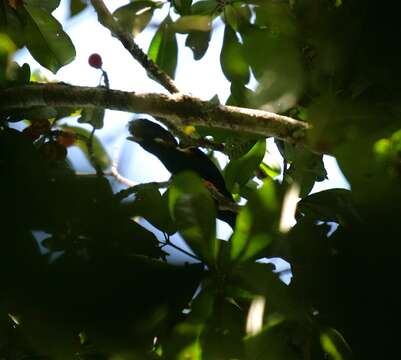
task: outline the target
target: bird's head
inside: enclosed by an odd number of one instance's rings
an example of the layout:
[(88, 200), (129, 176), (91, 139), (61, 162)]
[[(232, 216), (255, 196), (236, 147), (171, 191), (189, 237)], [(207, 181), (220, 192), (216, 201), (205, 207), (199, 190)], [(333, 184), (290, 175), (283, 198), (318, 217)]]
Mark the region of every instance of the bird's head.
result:
[(177, 147), (178, 143), (172, 134), (159, 125), (149, 120), (145, 119), (137, 119), (129, 122), (129, 126), (128, 128), (131, 136), (126, 139), (142, 144), (154, 142), (159, 143), (170, 146)]

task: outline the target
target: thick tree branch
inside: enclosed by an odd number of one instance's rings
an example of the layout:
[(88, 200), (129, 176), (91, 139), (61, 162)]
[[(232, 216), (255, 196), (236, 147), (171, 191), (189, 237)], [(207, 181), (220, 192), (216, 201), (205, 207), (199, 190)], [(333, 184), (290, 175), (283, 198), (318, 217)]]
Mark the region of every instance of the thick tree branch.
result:
[(131, 34), (123, 30), (116, 20), (109, 11), (102, 0), (91, 0), (92, 5), (97, 13), (99, 22), (104, 26), (109, 29), (114, 36), (116, 36), (123, 45), (128, 51), (145, 69), (148, 73), (149, 76), (160, 84), (171, 93), (178, 93), (179, 91), (174, 82), (167, 73), (166, 73), (145, 54), (142, 50), (135, 42)]
[(311, 127), (307, 123), (269, 112), (231, 106), (216, 105), (198, 98), (179, 94), (169, 95), (153, 93), (142, 93), (126, 92), (98, 87), (98, 88), (74, 86), (63, 84), (47, 83), (45, 84), (32, 84), (4, 89), (0, 89), (0, 113), (6, 114), (13, 110), (44, 106), (81, 108), (82, 107), (102, 107), (115, 110), (138, 113), (144, 113), (157, 117), (164, 118), (178, 127), (190, 125), (217, 128), (230, 130), (268, 137), (274, 137), (292, 143), (300, 143), (304, 142), (306, 131)]

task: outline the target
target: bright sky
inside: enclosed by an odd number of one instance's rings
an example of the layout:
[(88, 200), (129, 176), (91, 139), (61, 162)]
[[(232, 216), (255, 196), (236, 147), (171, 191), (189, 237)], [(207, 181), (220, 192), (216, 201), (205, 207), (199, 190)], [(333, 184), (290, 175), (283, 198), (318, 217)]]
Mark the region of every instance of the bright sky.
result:
[[(64, 26), (76, 47), (77, 57), (72, 63), (62, 68), (55, 76), (39, 66), (26, 50), (19, 51), (16, 59), (18, 63), (28, 62), (33, 69), (38, 68), (49, 78), (77, 85), (92, 86), (98, 85), (101, 72), (89, 67), (87, 60), (90, 54), (99, 53), (103, 60), (103, 66), (109, 75), (111, 88), (141, 92), (166, 92), (163, 88), (155, 82), (149, 79), (143, 69), (131, 56), (115, 38), (111, 36), (109, 31), (99, 24), (94, 10), (90, 8), (66, 23), (66, 1), (61, 0), (61, 5), (53, 14)], [(181, 91), (206, 99), (210, 99), (217, 94), (221, 102), (225, 101), (229, 95), (229, 82), (225, 79), (219, 64), (219, 58), (224, 28), (219, 23), (215, 23), (215, 30), (208, 50), (202, 60), (194, 61), (191, 50), (184, 46), (185, 36), (179, 34), (179, 56), (175, 82)], [(119, 171), (125, 176), (136, 182), (163, 181), (169, 179), (169, 174), (156, 158), (142, 150), (137, 144), (124, 140), (128, 134), (126, 126), (128, 120), (132, 119), (134, 115), (121, 112), (111, 111), (106, 111), (105, 125), (103, 129), (96, 132), (108, 149), (111, 156), (116, 145), (120, 148), (120, 163)], [(323, 182), (316, 183), (313, 192), (335, 187), (348, 188), (348, 183), (341, 173), (334, 158), (325, 155), (324, 160), (329, 179)], [(88, 172), (92, 170), (89, 164), (83, 157), (77, 149), (71, 148), (68, 153), (78, 171)], [(135, 38), (140, 47), (146, 51), (156, 28), (145, 31)], [(129, 2), (119, 0), (105, 1), (111, 11)], [(156, 24), (166, 16), (166, 11), (156, 10), (152, 22)], [(230, 228), (224, 224), (219, 224), (219, 236), (226, 238)], [(268, 141), (270, 151), (281, 164), (280, 156), (272, 141)]]

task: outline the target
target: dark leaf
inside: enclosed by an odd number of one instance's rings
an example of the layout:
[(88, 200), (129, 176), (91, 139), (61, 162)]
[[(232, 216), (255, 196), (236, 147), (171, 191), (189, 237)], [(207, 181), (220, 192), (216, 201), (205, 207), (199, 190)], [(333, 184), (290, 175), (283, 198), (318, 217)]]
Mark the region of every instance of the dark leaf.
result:
[(349, 224), (360, 219), (357, 212), (351, 195), (351, 191), (344, 189), (338, 188), (336, 189), (329, 189), (309, 195), (301, 200), (298, 204), (298, 211), (300, 212), (310, 219), (315, 220), (336, 222), (343, 225)]
[(104, 123), (104, 116), (105, 112), (104, 108), (96, 107), (92, 107), (90, 108), (84, 108), (81, 113), (81, 115), (78, 120), (79, 123), (86, 123), (91, 125), (95, 128), (97, 129), (101, 129), (103, 127)]
[(218, 6), (216, 0), (202, 0), (194, 3), (191, 7), (191, 14), (198, 15), (211, 15), (214, 13)]
[(211, 32), (197, 31), (191, 31), (188, 35), (185, 44), (188, 47), (193, 51), (193, 55), (195, 60), (199, 60), (203, 57), (206, 52), (208, 48), (211, 35)]
[(354, 359), (351, 348), (349, 346), (342, 335), (338, 331), (333, 328), (324, 328), (320, 334), (320, 339), (323, 350), (329, 355), (331, 359), (336, 360), (350, 360)]
[(127, 31), (131, 33), (135, 36), (142, 32), (148, 24), (153, 16), (153, 12), (155, 8), (159, 7), (159, 5), (153, 1), (149, 0), (137, 0), (131, 2), (128, 4), (121, 7), (114, 11), (113, 16), (118, 19), (121, 26)]
[(172, 4), (173, 4), (175, 10), (181, 15), (185, 15), (189, 13), (191, 8), (192, 0), (172, 0)]
[(242, 45), (239, 41), (235, 32), (228, 25), (225, 28), (222, 50), (220, 56), (220, 61), (222, 69), (224, 74), (228, 80), (234, 82), (244, 84), (244, 85), (248, 83), (250, 76), (249, 66), (243, 54), (243, 49)]
[(258, 141), (246, 154), (237, 159), (232, 159), (225, 169), (225, 177), (226, 183), (228, 190), (232, 192), (236, 192), (236, 186), (246, 184), (254, 175), (256, 170), (263, 159), (266, 151), (266, 143), (265, 139)]
[(31, 6), (35, 7), (39, 7), (44, 10), (50, 14), (51, 13), (59, 6), (60, 0), (24, 0), (24, 3)]
[(231, 256), (232, 262), (242, 262), (259, 255), (261, 251), (271, 244), (276, 233), (279, 214), (279, 204), (274, 182), (270, 180), (264, 183), (263, 187), (256, 192), (251, 193), (247, 204), (241, 210), (237, 218), (236, 228), (234, 233), (230, 239), (231, 249)]
[(86, 9), (88, 5), (85, 1), (81, 0), (70, 0), (70, 17), (72, 17), (79, 14), (81, 12)]
[(130, 216), (142, 216), (157, 228), (171, 235), (177, 231), (171, 219), (168, 207), (168, 199), (167, 201), (168, 194), (161, 195), (157, 187), (155, 186), (149, 186), (147, 185), (137, 191), (135, 196), (135, 200), (127, 205)]
[(286, 143), (284, 145), (284, 158), (291, 164), (285, 175), (291, 177), (293, 181), (297, 182), (301, 186), (300, 197), (304, 197), (309, 194), (316, 181), (324, 181), (327, 177), (327, 173), (324, 166), (323, 159), (323, 155), (319, 155), (311, 152), (311, 151), (300, 145), (296, 146)]
[(195, 253), (203, 260), (211, 266), (215, 263), (218, 253), (218, 242), (216, 238), (216, 211), (214, 203), (209, 193), (203, 185), (201, 179), (195, 174), (191, 172), (182, 172), (174, 178), (173, 183), (169, 189), (169, 207), (178, 229), (187, 243)]

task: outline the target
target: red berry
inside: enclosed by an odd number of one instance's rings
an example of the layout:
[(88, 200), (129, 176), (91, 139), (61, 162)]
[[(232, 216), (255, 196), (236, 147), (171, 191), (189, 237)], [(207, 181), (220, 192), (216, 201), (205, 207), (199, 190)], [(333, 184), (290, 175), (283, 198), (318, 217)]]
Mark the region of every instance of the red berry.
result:
[(89, 55), (88, 61), (89, 65), (95, 68), (100, 69), (102, 68), (102, 59), (100, 55), (96, 53)]

